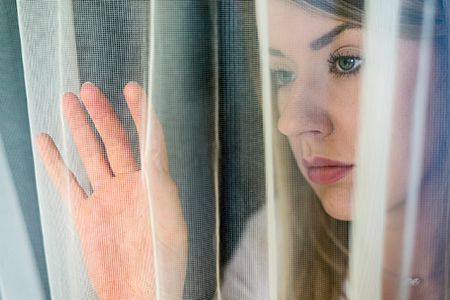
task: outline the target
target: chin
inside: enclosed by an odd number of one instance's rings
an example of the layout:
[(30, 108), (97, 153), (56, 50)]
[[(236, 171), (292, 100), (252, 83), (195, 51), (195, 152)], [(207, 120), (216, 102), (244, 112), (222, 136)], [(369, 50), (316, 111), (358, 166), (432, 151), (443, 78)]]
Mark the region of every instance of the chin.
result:
[(320, 200), (322, 206), (326, 213), (335, 219), (343, 221), (351, 221), (352, 213), (352, 204), (351, 197), (352, 193), (351, 189), (349, 189), (342, 187), (338, 187), (334, 188), (329, 188), (323, 189), (315, 192)]

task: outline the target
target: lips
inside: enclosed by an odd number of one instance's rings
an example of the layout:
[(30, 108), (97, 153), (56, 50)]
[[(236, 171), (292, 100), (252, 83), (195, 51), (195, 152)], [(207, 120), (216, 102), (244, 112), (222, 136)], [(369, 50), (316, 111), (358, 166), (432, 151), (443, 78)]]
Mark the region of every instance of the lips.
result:
[(307, 175), (309, 179), (313, 182), (317, 184), (330, 184), (338, 181), (348, 175), (353, 169), (354, 165), (347, 163), (328, 159), (319, 157), (315, 157), (309, 161), (304, 159), (302, 160), (303, 164), (307, 170)]

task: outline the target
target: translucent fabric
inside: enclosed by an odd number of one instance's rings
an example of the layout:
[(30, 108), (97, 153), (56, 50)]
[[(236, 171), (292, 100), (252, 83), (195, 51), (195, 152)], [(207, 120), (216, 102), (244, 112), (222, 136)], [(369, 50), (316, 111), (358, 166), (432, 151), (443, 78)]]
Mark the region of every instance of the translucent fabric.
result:
[[(384, 299), (450, 299), (449, 198), (449, 39), (448, 0), (272, 0), (238, 1), (155, 0), (97, 1), (67, 0), (16, 1), (1, 0), (2, 15), (17, 21), (0, 32), (12, 38), (0, 48), (0, 62), (23, 64), (23, 84), (19, 69), (1, 69), (2, 89), (0, 144), (1, 190), (0, 249), (0, 299), (20, 299), (34, 295), (36, 299)], [(15, 97), (25, 90), (26, 98)]]

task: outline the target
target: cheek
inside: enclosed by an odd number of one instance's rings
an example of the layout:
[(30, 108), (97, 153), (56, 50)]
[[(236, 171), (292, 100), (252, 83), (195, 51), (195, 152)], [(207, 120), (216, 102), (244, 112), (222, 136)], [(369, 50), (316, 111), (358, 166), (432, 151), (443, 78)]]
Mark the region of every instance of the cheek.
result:
[(305, 152), (304, 145), (302, 148), (302, 139), (297, 137), (291, 138), (293, 137), (287, 137), (289, 145), (291, 152), (294, 157), (297, 166), (300, 171), (305, 178), (306, 178), (306, 169), (303, 167), (302, 160), (304, 156)]
[(417, 63), (417, 53), (413, 47), (408, 46), (407, 48), (401, 46), (402, 54), (399, 58), (397, 74), (396, 91), (395, 90), (393, 113), (391, 136), (391, 153), (389, 175), (390, 181), (390, 190), (389, 205), (393, 206), (404, 199), (406, 191), (406, 187), (409, 171), (410, 145), (410, 136), (412, 131), (413, 121), (413, 109), (416, 85)]
[(330, 89), (331, 93), (329, 97), (330, 101), (328, 111), (334, 127), (334, 134), (331, 138), (336, 141), (335, 150), (339, 158), (344, 158), (348, 161), (354, 162), (355, 149), (357, 141), (360, 103), (359, 100), (359, 76), (333, 83), (334, 87)]
[(276, 91), (274, 96), (272, 97), (276, 103), (276, 107), (278, 111), (278, 115), (281, 116), (284, 111), (288, 101), (292, 100), (292, 94), (291, 96), (292, 90), (291, 92), (292, 88), (291, 86), (287, 86), (283, 88)]
[[(415, 42), (401, 42), (399, 52), (397, 73), (396, 80), (396, 88), (394, 98), (393, 125), (393, 130), (392, 130), (394, 137), (399, 138), (402, 143), (404, 142), (404, 138), (406, 138), (411, 130), (411, 119), (413, 111), (414, 99), (416, 88), (416, 83), (418, 67), (418, 47)], [(395, 138), (392, 142), (396, 143)]]

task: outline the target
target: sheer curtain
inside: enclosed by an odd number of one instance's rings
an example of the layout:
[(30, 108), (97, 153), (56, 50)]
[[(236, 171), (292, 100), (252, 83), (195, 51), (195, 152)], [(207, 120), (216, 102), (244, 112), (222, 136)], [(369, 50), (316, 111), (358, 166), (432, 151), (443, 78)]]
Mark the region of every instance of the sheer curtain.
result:
[(97, 1), (70, 0), (16, 1), (1, 0), (1, 15), (13, 22), (1, 22), (1, 34), (8, 37), (0, 48), (2, 67), (0, 141), (1, 217), (0, 299), (20, 299), (32, 294), (35, 299), (438, 299), (450, 298), (448, 231), (449, 205), (448, 55), (449, 8), (447, 0), (352, 1), (348, 0), (273, 0), (239, 1), (154, 0)]

